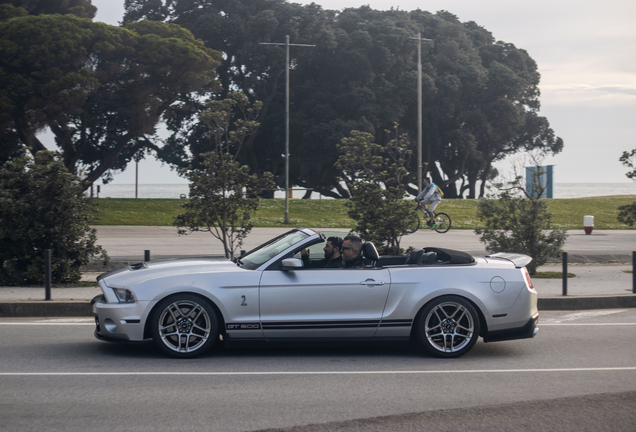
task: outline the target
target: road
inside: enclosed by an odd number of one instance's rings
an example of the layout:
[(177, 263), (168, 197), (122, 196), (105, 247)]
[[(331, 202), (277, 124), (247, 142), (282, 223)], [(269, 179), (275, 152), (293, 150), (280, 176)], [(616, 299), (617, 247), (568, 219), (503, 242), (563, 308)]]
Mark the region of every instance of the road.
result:
[[(192, 256), (223, 255), (222, 244), (208, 233), (200, 232), (179, 236), (175, 227), (121, 226), (95, 226), (97, 232), (98, 244), (104, 247), (114, 262), (127, 261), (136, 262), (144, 258), (144, 250), (150, 250), (152, 259)], [(603, 262), (608, 261), (631, 262), (636, 245), (636, 230), (595, 230), (592, 235), (585, 235), (582, 230), (570, 230), (563, 250), (570, 254), (570, 262)], [(433, 246), (461, 250), (477, 255), (487, 255), (484, 244), (480, 242), (479, 237), (471, 230), (451, 230), (445, 234), (440, 234), (427, 230), (420, 230), (416, 233), (402, 237), (401, 248), (418, 247)], [(289, 230), (291, 228), (253, 228), (241, 249), (249, 250)], [(329, 235), (338, 235), (345, 236), (349, 229), (320, 229)]]
[(272, 428), (307, 431), (416, 430), (442, 430), (633, 431), (636, 420), (636, 309), (575, 312), (543, 312), (540, 320), (540, 333), (535, 339), (486, 344), (480, 341), (468, 355), (451, 361), (426, 357), (410, 344), (337, 344), (249, 345), (228, 347), (193, 360), (177, 360), (163, 357), (151, 342), (135, 345), (110, 344), (93, 339), (91, 319), (0, 319), (0, 431), (195, 431), (260, 431)]

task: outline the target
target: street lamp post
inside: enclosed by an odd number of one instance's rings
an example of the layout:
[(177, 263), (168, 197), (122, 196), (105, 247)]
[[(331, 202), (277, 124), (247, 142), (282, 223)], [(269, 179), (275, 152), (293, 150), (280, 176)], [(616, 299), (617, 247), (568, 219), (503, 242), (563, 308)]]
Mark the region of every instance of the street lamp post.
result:
[(431, 39), (422, 38), (419, 32), (417, 38), (412, 37), (408, 39), (418, 40), (418, 102), (417, 100), (418, 114), (417, 124), (418, 132), (418, 158), (417, 162), (418, 168), (417, 167), (418, 177), (418, 195), (422, 190), (422, 73), (421, 50), (421, 41), (434, 41)]
[(135, 155), (135, 163), (136, 161), (135, 170), (135, 199), (138, 199), (138, 179), (139, 167), (138, 169), (139, 161), (139, 153), (138, 151)]
[(294, 46), (315, 47), (315, 45), (301, 44), (289, 44), (290, 38), (287, 34), (285, 43), (259, 43), (262, 45), (277, 45), (279, 46), (284, 45), (286, 49), (286, 94), (285, 98), (286, 102), (285, 115), (285, 207), (284, 224), (289, 224), (289, 209), (288, 205), (289, 197), (289, 80), (289, 76), (290, 54), (289, 47)]

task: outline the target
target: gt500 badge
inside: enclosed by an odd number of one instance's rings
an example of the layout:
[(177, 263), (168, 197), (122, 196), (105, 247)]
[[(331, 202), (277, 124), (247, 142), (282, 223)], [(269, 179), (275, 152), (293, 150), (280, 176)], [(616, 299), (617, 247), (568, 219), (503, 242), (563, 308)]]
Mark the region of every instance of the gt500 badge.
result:
[(229, 330), (245, 330), (260, 329), (260, 323), (242, 323), (240, 324), (226, 324), (226, 329)]

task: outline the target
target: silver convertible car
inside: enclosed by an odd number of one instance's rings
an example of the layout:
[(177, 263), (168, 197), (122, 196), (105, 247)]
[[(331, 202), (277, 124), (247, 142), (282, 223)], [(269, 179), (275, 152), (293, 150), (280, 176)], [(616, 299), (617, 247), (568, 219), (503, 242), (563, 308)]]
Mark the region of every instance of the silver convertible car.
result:
[(180, 259), (136, 264), (100, 275), (98, 281), (103, 293), (91, 301), (96, 323), (95, 335), (98, 339), (112, 341), (142, 341), (150, 337), (168, 355), (186, 358), (200, 355), (219, 342), (257, 340), (283, 341), (376, 340), (415, 340), (430, 354), (440, 357), (458, 357), (468, 352), (480, 336), (487, 342), (531, 338), (538, 332), (537, 294), (525, 266), (531, 261), (530, 257), (518, 254), (500, 253), (484, 257), (474, 257), (464, 252), (430, 247), (421, 249), (404, 256), (378, 256), (373, 243), (363, 245), (363, 254), (373, 265), (352, 269), (329, 268), (321, 269), (304, 267), (300, 252), (306, 248), (319, 252), (326, 235), (311, 229), (298, 228), (281, 235), (245, 254), (238, 260), (219, 258)]

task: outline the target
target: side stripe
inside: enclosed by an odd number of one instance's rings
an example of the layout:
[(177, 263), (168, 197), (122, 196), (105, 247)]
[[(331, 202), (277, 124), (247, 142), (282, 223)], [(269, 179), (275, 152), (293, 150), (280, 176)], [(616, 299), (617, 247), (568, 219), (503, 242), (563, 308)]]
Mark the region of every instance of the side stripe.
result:
[[(348, 321), (344, 320), (340, 321), (281, 321), (263, 322), (261, 325), (264, 330), (277, 330), (300, 329), (325, 329), (368, 328), (379, 327), (383, 328), (388, 327), (411, 327), (413, 320), (409, 319), (395, 320), (354, 320)], [(240, 324), (228, 323), (226, 327), (229, 330), (234, 330), (245, 329), (245, 323)], [(258, 326), (252, 324), (249, 328), (258, 328)]]

